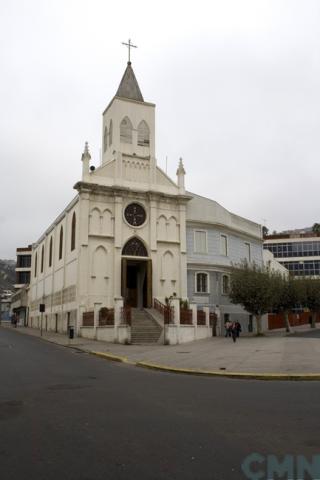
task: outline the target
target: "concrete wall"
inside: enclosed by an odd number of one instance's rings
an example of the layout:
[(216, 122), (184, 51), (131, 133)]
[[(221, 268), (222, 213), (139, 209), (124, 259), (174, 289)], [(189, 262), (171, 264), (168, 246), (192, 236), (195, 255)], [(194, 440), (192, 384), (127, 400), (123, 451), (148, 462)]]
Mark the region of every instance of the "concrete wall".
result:
[(186, 343), (210, 337), (212, 336), (212, 328), (207, 326), (181, 325), (165, 325), (165, 337), (166, 343), (171, 345), (180, 344)]

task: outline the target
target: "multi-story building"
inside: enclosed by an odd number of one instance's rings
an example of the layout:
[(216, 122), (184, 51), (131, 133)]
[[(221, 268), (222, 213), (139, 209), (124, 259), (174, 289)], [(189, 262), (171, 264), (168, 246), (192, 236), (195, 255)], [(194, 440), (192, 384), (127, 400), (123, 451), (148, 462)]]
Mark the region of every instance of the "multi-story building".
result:
[(220, 333), (224, 332), (223, 324), (227, 321), (240, 321), (243, 332), (252, 331), (255, 326), (252, 317), (239, 305), (232, 304), (228, 296), (229, 288), (229, 276), (232, 267), (244, 261), (262, 265), (262, 251), (261, 228), (258, 224), (230, 212), (213, 200), (191, 193), (192, 197), (187, 206), (187, 272), (188, 298), (202, 307), (209, 306), (210, 310), (218, 310), (221, 316), (220, 326)]
[(290, 232), (284, 232), (266, 236), (264, 240), (264, 248), (272, 252), (276, 260), (289, 270), (288, 271), (295, 277), (303, 276), (310, 277), (320, 277), (320, 233), (313, 232), (305, 230), (298, 230)]
[(11, 311), (16, 314), (19, 325), (26, 325), (28, 317), (28, 292), (30, 280), (31, 270), (32, 244), (27, 247), (20, 247), (16, 249), (17, 260), (16, 265), (16, 282), (14, 286), (17, 291), (12, 295), (11, 302)]
[(32, 244), (27, 247), (19, 248), (16, 249), (17, 260), (16, 265), (16, 284), (13, 286), (17, 289), (19, 289), (30, 283), (31, 264), (32, 250)]

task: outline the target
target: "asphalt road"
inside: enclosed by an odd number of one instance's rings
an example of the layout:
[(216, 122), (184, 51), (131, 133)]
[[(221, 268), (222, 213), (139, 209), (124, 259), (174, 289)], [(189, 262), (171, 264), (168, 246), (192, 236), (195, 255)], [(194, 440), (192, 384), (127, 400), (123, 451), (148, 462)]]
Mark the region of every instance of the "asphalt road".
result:
[(246, 479), (240, 467), (245, 458), (252, 453), (284, 455), (289, 453), (309, 456), (319, 454), (320, 382), (263, 382), (176, 375), (145, 370), (123, 364), (111, 363), (99, 358), (45, 342), (37, 338), (0, 328), (0, 480), (74, 480), (123, 479), (156, 480)]

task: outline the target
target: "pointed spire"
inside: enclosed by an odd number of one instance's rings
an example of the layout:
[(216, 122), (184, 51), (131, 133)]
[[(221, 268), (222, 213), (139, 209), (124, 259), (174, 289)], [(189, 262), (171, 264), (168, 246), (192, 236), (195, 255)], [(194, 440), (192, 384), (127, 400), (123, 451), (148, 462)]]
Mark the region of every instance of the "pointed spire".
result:
[(133, 70), (130, 61), (128, 61), (127, 66), (117, 91), (116, 96), (120, 97), (139, 101), (144, 103), (144, 100), (137, 81)]
[(89, 161), (91, 158), (91, 156), (89, 150), (88, 142), (85, 142), (84, 152), (83, 152), (82, 156), (82, 160), (88, 159)]
[(177, 176), (181, 175), (185, 175), (186, 173), (183, 165), (183, 161), (181, 157), (180, 157), (179, 161), (179, 165), (176, 173)]
[(87, 181), (88, 180), (89, 172), (89, 168), (91, 157), (89, 150), (88, 143), (89, 142), (85, 142), (84, 152), (83, 153), (81, 157), (82, 165), (82, 179), (83, 181)]
[(177, 175), (178, 185), (180, 193), (185, 193), (185, 175), (186, 173), (183, 164), (182, 158), (180, 156), (178, 168), (176, 174)]

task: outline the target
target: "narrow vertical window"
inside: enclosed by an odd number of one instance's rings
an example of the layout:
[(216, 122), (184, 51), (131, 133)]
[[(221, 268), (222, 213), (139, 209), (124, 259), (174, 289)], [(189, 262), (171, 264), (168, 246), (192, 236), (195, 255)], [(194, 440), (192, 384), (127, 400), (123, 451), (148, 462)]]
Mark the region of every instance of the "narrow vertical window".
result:
[(248, 262), (252, 261), (251, 260), (251, 250), (250, 243), (245, 243), (245, 253), (246, 251), (245, 257)]
[(196, 292), (199, 293), (208, 293), (208, 274), (206, 273), (197, 273), (196, 276)]
[(59, 246), (59, 260), (62, 259), (63, 245), (63, 228), (62, 225), (60, 229)]
[(229, 293), (230, 285), (229, 281), (229, 277), (227, 275), (223, 275), (222, 280), (222, 293), (226, 295)]
[(37, 251), (35, 254), (35, 260), (34, 273), (34, 277), (38, 276), (37, 275)]
[(41, 273), (43, 273), (44, 265), (44, 246), (42, 246), (41, 255)]
[(109, 146), (113, 145), (112, 144), (113, 130), (113, 123), (111, 118), (109, 126)]
[(104, 152), (108, 151), (107, 150), (108, 144), (108, 131), (106, 126), (105, 125), (104, 131), (104, 135), (103, 144)]
[(141, 121), (138, 127), (138, 145), (141, 146), (149, 146), (150, 142), (150, 131), (148, 126), (146, 122), (144, 121), (145, 120)]
[(129, 118), (127, 117), (125, 117), (122, 121), (120, 125), (120, 140), (123, 144), (124, 143), (132, 144), (132, 131), (133, 127), (131, 122)]
[(52, 258), (53, 244), (52, 235), (50, 239), (49, 250), (49, 267), (53, 266), (52, 265)]
[(202, 230), (195, 230), (194, 233), (194, 252), (197, 253), (207, 253), (207, 232)]
[(71, 233), (71, 250), (72, 252), (75, 248), (76, 234), (76, 216), (74, 211), (72, 218)]
[(227, 257), (228, 253), (227, 236), (225, 235), (221, 235), (220, 240), (220, 254)]

